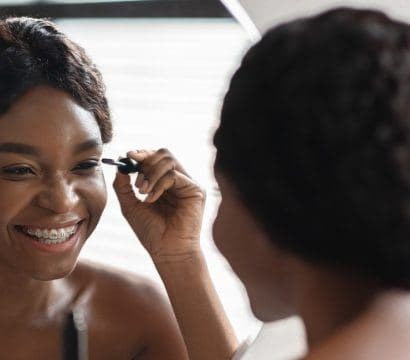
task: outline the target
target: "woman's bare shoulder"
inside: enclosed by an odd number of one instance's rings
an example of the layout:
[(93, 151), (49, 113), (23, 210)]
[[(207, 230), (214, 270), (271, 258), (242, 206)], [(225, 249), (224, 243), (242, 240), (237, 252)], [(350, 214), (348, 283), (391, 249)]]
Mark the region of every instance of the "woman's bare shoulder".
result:
[(150, 279), (127, 271), (91, 261), (80, 261), (70, 276), (69, 280), (73, 282), (78, 288), (87, 289), (90, 294), (90, 300), (97, 303), (98, 306), (102, 306), (123, 305), (117, 309), (118, 312), (125, 311), (139, 312), (138, 310), (152, 307), (158, 301), (162, 303), (166, 302), (165, 299), (165, 293), (159, 285)]
[(101, 352), (104, 348), (104, 355), (110, 358), (106, 353), (112, 351), (117, 353), (117, 359), (120, 353), (124, 353), (123, 358), (133, 359), (135, 355), (145, 351), (155, 339), (159, 339), (169, 336), (174, 337), (173, 333), (178, 333), (178, 329), (170, 306), (165, 296), (156, 284), (149, 279), (114, 268), (110, 268), (100, 264), (88, 262), (80, 262), (68, 279), (78, 290), (81, 295), (78, 300), (86, 315), (89, 331), (91, 352), (101, 357)]
[(329, 339), (312, 351), (311, 354), (304, 360), (316, 360), (329, 359), (340, 360), (344, 359), (359, 360), (380, 360), (385, 359), (408, 360), (410, 352), (410, 292), (404, 291), (386, 291), (377, 298), (362, 315), (329, 338)]

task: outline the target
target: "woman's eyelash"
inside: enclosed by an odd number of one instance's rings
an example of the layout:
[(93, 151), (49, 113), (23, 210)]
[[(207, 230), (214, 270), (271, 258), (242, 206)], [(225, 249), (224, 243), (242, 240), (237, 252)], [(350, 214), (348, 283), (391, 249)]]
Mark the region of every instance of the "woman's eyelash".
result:
[(81, 163), (74, 168), (74, 170), (89, 170), (94, 168), (98, 166), (99, 166), (99, 162), (95, 160), (93, 161), (88, 161)]
[(35, 174), (33, 170), (29, 167), (25, 166), (16, 166), (14, 167), (4, 168), (3, 167), (2, 172), (8, 175), (21, 176)]
[[(31, 167), (27, 166), (12, 166), (6, 167), (0, 170), (6, 177), (15, 178), (24, 178), (33, 176), (31, 175), (36, 175), (35, 171)], [(91, 161), (86, 161), (75, 166), (73, 170), (76, 171), (85, 171), (83, 172), (89, 171), (100, 165), (98, 160), (89, 160)]]

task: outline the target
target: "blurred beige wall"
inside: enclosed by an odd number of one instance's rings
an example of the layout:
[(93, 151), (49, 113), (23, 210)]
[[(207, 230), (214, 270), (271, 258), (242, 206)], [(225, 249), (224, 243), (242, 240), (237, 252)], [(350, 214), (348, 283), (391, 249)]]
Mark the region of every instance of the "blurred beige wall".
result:
[(250, 17), (258, 30), (262, 33), (275, 24), (297, 17), (310, 15), (333, 7), (344, 6), (375, 8), (383, 11), (396, 18), (406, 21), (410, 21), (410, 0), (306, 0), (289, 0), (285, 1), (281, 0), (221, 0), (241, 23), (245, 28), (253, 39), (258, 38), (255, 35), (255, 26), (248, 21)]

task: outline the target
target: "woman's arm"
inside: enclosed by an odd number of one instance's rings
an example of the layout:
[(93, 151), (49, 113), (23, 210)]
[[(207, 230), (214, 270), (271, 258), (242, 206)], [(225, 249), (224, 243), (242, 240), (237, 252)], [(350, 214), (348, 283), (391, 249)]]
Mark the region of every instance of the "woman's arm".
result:
[(188, 350), (190, 360), (229, 360), (239, 345), (234, 332), (226, 316), (210, 278), (206, 264), (200, 248), (199, 240), (205, 196), (202, 190), (191, 180), (182, 167), (167, 150), (160, 150), (156, 152), (148, 151), (129, 152), (127, 156), (141, 163), (143, 171), (138, 176), (135, 185), (142, 194), (149, 194), (144, 202), (138, 199), (127, 175), (117, 174), (114, 185), (123, 214), (150, 255), (165, 285)]
[[(143, 289), (139, 289), (139, 293), (134, 295), (134, 299), (138, 299), (143, 303), (135, 314), (136, 321), (139, 321), (138, 330), (143, 333), (144, 343), (144, 348), (141, 353), (140, 346), (134, 353), (134, 360), (188, 360), (190, 359), (174, 314), (170, 305), (164, 294), (154, 287), (146, 284)], [(128, 316), (128, 324), (133, 320)], [(144, 315), (140, 312), (145, 310)]]
[(238, 345), (234, 332), (226, 316), (210, 278), (205, 259), (200, 251), (181, 258), (170, 257), (155, 265), (165, 285), (186, 343), (191, 360), (219, 359), (224, 360), (231, 359)]

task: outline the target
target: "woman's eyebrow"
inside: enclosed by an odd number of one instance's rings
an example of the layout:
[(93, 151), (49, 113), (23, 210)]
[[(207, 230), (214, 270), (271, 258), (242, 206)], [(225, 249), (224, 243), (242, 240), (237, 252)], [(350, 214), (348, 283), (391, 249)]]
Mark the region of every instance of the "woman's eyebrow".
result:
[(15, 153), (34, 156), (39, 156), (40, 154), (39, 150), (33, 146), (19, 143), (13, 143), (10, 142), (6, 143), (0, 143), (0, 152), (7, 153)]
[(102, 146), (101, 140), (100, 140), (96, 138), (95, 139), (91, 139), (77, 145), (76, 146), (74, 150), (74, 154), (78, 154), (79, 153), (84, 152), (91, 149), (103, 147)]
[[(40, 151), (35, 147), (30, 145), (18, 143), (10, 142), (5, 143), (0, 143), (0, 153), (14, 153), (33, 156), (40, 156)], [(101, 147), (103, 145), (99, 139), (91, 139), (79, 144), (75, 147), (74, 152), (76, 154), (92, 149)]]

